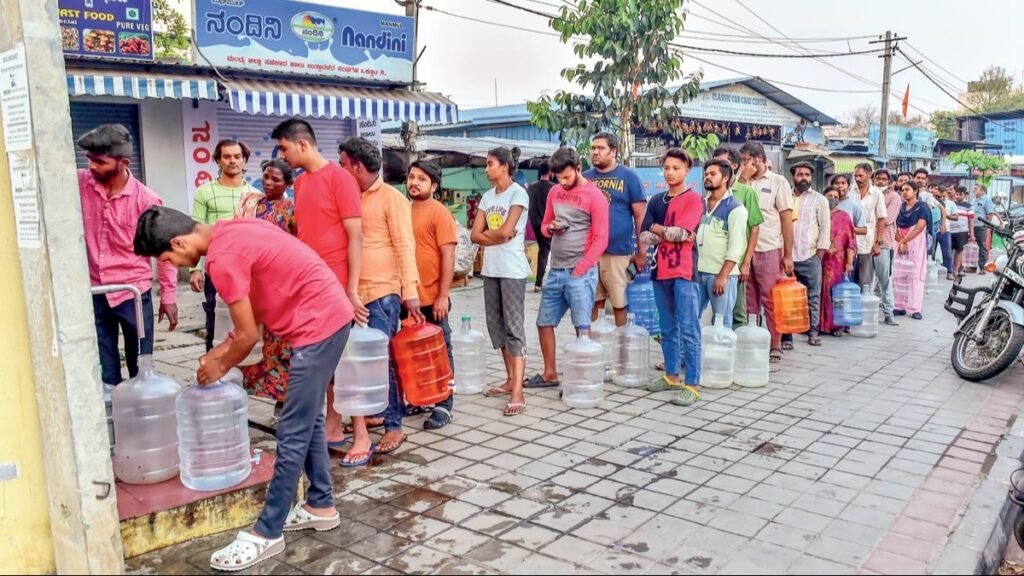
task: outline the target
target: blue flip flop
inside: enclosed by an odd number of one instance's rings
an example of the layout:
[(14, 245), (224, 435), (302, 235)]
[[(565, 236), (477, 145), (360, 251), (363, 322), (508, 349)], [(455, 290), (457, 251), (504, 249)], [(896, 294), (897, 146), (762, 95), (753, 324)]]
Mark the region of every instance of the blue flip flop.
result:
[(346, 462), (344, 458), (340, 462), (340, 466), (343, 468), (351, 468), (364, 467), (368, 465), (372, 459), (376, 451), (376, 444), (372, 444), (369, 450), (364, 457), (356, 461)]

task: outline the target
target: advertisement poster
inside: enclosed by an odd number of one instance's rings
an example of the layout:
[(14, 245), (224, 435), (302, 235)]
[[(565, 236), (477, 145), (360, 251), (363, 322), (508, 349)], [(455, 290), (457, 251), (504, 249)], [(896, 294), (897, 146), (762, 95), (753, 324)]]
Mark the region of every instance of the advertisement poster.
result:
[(24, 45), (19, 43), (16, 47), (0, 54), (0, 119), (3, 125), (6, 150), (10, 152), (28, 150), (32, 149), (33, 137), (31, 123), (31, 112), (27, 68)]
[(794, 125), (800, 121), (800, 117), (758, 92), (742, 84), (737, 84), (700, 92), (697, 97), (681, 105), (680, 109), (684, 116), (713, 120), (724, 118), (743, 123), (780, 126), (785, 125)]
[(59, 0), (59, 15), (63, 52), (67, 55), (102, 58), (150, 61), (154, 59), (151, 0)]
[(888, 126), (887, 133), (886, 149), (885, 153), (879, 153), (880, 125), (873, 124), (869, 127), (868, 142), (868, 151), (873, 155), (894, 158), (933, 158), (933, 151), (935, 140), (935, 132), (927, 130), (900, 126)]
[(414, 43), (414, 18), (374, 13), (309, 3), (278, 0), (195, 0), (195, 26), (199, 50), (214, 66), (246, 69), (270, 73), (301, 74), (351, 80), (402, 83), (411, 83)]

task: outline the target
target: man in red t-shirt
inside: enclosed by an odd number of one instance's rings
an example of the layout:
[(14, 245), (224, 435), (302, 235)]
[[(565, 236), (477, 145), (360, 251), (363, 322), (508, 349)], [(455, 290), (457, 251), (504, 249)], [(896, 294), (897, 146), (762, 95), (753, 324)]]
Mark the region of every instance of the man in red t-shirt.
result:
[[(295, 214), (299, 239), (313, 249), (327, 264), (342, 284), (354, 309), (357, 324), (366, 325), (369, 313), (358, 296), (358, 292), (363, 250), (361, 192), (356, 181), (347, 171), (323, 158), (318, 149), (314, 131), (307, 122), (295, 118), (279, 123), (270, 136), (277, 141), (279, 154), (293, 169), (302, 170), (295, 183)], [(341, 415), (334, 410), (333, 386), (328, 388), (327, 407), (327, 437), (329, 449), (335, 450), (344, 447), (344, 432)], [(366, 453), (370, 445), (370, 438), (359, 421), (354, 423), (355, 438), (353, 448), (361, 447), (361, 452)]]
[[(344, 350), (354, 316), (353, 308), (335, 274), (314, 251), (271, 223), (253, 219), (236, 219), (208, 225), (170, 208), (152, 207), (140, 216), (134, 239), (134, 253), (179, 267), (194, 267), (205, 255), (207, 270), (229, 308), (235, 330), (227, 340), (200, 358), (197, 380), (201, 387), (218, 381), (243, 360), (260, 339), (259, 324), (292, 345), (288, 390), (278, 429), (275, 468), (261, 516), (251, 531), (240, 532), (234, 543), (212, 555), (211, 568), (222, 570), (244, 570), (284, 551), (283, 531), (329, 530), (341, 525), (335, 505), (322, 409), (325, 393)], [(291, 508), (303, 469), (310, 481), (306, 501)]]
[[(673, 148), (667, 151), (662, 162), (663, 174), (669, 189), (650, 198), (642, 230), (645, 244), (657, 246), (656, 263), (654, 270), (655, 297), (659, 313), (666, 374), (648, 386), (649, 391), (659, 391), (674, 388), (680, 391), (672, 403), (686, 406), (694, 404), (699, 398), (701, 351), (700, 296), (697, 280), (697, 258), (696, 233), (704, 214), (704, 202), (702, 196), (687, 186), (686, 178), (692, 165), (689, 155), (683, 149)], [(685, 367), (685, 380), (680, 383), (681, 360)]]

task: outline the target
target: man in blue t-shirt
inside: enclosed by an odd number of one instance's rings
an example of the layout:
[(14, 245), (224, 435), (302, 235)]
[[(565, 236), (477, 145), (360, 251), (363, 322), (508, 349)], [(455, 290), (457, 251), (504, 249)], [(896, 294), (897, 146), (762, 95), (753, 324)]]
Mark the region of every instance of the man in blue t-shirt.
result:
[(647, 267), (647, 251), (644, 243), (636, 241), (636, 231), (640, 229), (646, 211), (647, 201), (642, 182), (634, 171), (617, 163), (619, 140), (614, 134), (603, 132), (596, 135), (591, 143), (593, 168), (584, 172), (584, 176), (600, 189), (610, 202), (609, 219), (609, 239), (608, 246), (599, 263), (599, 280), (592, 319), (597, 320), (598, 311), (605, 309), (606, 298), (611, 301), (617, 327), (626, 323), (626, 289), (630, 280), (628, 269), (631, 261), (639, 271)]

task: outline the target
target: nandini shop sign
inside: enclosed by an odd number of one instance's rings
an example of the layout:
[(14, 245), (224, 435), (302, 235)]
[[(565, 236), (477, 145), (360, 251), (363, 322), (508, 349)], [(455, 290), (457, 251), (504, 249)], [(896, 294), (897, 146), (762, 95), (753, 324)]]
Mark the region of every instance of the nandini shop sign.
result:
[(411, 83), (412, 76), (415, 19), (287, 0), (195, 0), (197, 47), (204, 57), (217, 66), (246, 69), (264, 72), (298, 74), (345, 79), (394, 83)]

